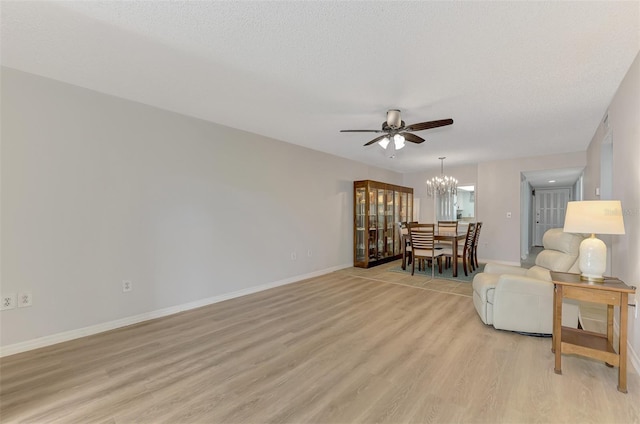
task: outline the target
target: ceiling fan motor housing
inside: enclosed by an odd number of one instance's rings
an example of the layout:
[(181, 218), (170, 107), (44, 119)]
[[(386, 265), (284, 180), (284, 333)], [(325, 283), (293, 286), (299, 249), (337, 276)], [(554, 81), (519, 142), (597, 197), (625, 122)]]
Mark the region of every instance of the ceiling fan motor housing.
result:
[(401, 127), (402, 123), (400, 115), (400, 110), (394, 109), (390, 109), (387, 113), (387, 118), (386, 122), (387, 126), (393, 129), (397, 129)]

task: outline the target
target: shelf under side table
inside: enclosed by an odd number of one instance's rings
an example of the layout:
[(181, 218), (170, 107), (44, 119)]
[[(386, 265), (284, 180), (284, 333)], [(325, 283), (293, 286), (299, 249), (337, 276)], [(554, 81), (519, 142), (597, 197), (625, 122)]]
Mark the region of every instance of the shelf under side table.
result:
[(562, 345), (561, 350), (563, 354), (577, 354), (606, 362), (608, 364), (614, 366), (619, 366), (619, 355), (608, 340), (606, 335), (582, 330), (575, 329), (563, 326), (561, 332), (561, 339)]

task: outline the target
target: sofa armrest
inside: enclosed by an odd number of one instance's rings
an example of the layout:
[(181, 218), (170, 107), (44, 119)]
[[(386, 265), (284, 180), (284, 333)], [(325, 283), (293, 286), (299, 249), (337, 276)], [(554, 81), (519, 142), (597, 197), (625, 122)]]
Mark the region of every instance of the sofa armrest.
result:
[(484, 273), (498, 274), (524, 275), (525, 275), (528, 269), (519, 267), (494, 263), (487, 263), (483, 271)]
[[(496, 286), (494, 297), (493, 320), (494, 327), (498, 329), (534, 333), (551, 334), (553, 327), (553, 282), (541, 280), (523, 276), (505, 274), (501, 275)], [(574, 302), (563, 301), (563, 325), (576, 328), (578, 311)]]
[(525, 275), (503, 274), (500, 277), (496, 286), (496, 296), (499, 292), (513, 294), (529, 294), (539, 296), (553, 296), (553, 282), (529, 277)]

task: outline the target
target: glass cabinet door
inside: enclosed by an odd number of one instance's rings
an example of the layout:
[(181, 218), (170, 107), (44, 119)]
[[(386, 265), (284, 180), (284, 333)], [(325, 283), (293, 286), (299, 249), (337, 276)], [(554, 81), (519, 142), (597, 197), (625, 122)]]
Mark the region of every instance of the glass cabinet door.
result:
[(377, 237), (377, 259), (384, 257), (385, 247), (385, 224), (386, 226), (385, 189), (377, 189), (378, 214)]
[(356, 204), (355, 207), (355, 227), (356, 225), (355, 234), (355, 262), (362, 262), (366, 260), (365, 239), (367, 228), (366, 193), (365, 187), (360, 187), (356, 188), (355, 199)]
[(393, 232), (393, 237), (394, 243), (393, 254), (397, 255), (401, 253), (400, 243), (401, 239), (399, 223), (403, 221), (400, 214), (400, 201), (401, 193), (397, 191), (394, 191), (394, 204), (393, 215), (394, 219)]
[(393, 212), (394, 190), (385, 190), (385, 215), (384, 244), (385, 242), (384, 251), (384, 257), (393, 256), (393, 236), (394, 216)]
[(406, 193), (401, 193), (400, 196), (401, 200), (400, 209), (400, 221), (403, 222), (410, 222), (407, 218), (407, 198), (408, 194)]
[(369, 191), (369, 206), (368, 221), (367, 250), (368, 260), (375, 260), (377, 255), (377, 249), (376, 245), (377, 241), (377, 224), (378, 220), (377, 213), (377, 191), (374, 189)]

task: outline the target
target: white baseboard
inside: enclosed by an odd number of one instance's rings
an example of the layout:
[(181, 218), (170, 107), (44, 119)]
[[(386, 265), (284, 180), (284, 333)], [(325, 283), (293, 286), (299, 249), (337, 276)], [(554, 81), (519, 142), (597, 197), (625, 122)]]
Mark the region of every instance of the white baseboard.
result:
[(247, 288), (237, 291), (195, 301), (116, 320), (38, 338), (6, 346), (0, 348), (0, 357), (8, 356), (88, 336), (158, 318), (201, 307), (258, 292), (272, 288), (327, 274), (345, 268), (351, 267), (352, 263), (340, 265), (309, 273), (292, 277), (277, 281)]
[(628, 353), (628, 357), (633, 367), (638, 375), (640, 375), (640, 358), (636, 352), (633, 349), (630, 343), (628, 342), (627, 341), (628, 346), (627, 353)]

